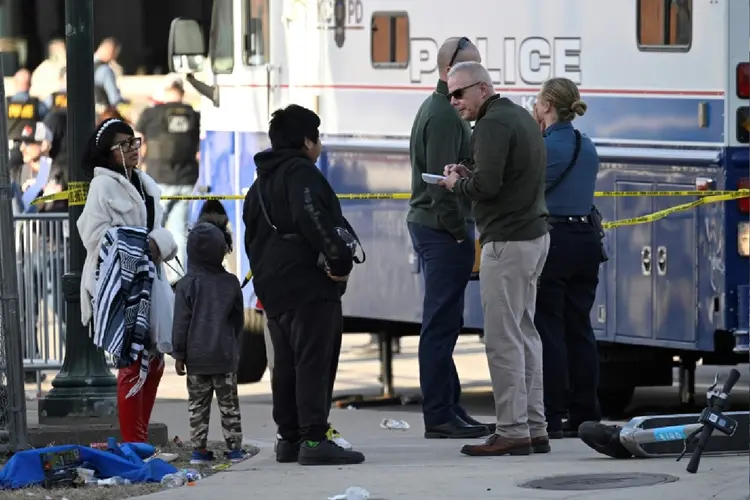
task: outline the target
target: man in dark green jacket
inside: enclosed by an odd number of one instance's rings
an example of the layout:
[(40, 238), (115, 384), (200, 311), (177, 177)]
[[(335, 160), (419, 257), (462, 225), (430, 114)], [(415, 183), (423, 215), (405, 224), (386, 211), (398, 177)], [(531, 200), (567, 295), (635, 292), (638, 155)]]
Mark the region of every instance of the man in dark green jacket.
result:
[(492, 456), (544, 453), (550, 450), (544, 413), (542, 371), (542, 343), (534, 322), (537, 283), (549, 250), (549, 230), (545, 197), (546, 149), (538, 124), (524, 108), (495, 93), (490, 75), (480, 63), (467, 62), (453, 67), (449, 74), (448, 85), (452, 104), (464, 119), (476, 121), (471, 142), (473, 169), (458, 165), (447, 166), (444, 172), (448, 177), (439, 184), (473, 202), (472, 211), (477, 223), (481, 244), (480, 289), (483, 308), (485, 343), (496, 405), (497, 431), (485, 444), (463, 447), (462, 454)]
[(481, 61), (480, 53), (467, 38), (450, 38), (442, 45), (438, 53), (439, 80), (435, 91), (423, 102), (416, 115), (411, 132), (410, 151), (412, 170), (412, 193), (407, 220), (409, 230), (415, 251), (418, 255), (424, 277), (425, 289), (419, 349), (420, 382), (423, 399), (423, 414), (426, 438), (473, 438), (488, 435), (492, 430), (469, 416), (459, 403), (461, 391), (460, 384), (453, 358), (454, 347), (463, 323), (464, 294), (474, 263), (474, 230), (468, 219), (470, 207), (457, 196), (434, 184), (427, 184), (422, 179), (422, 173), (442, 174), (445, 165), (470, 159), (471, 128), (461, 119), (451, 105), (448, 97), (447, 74), (452, 65), (465, 61)]

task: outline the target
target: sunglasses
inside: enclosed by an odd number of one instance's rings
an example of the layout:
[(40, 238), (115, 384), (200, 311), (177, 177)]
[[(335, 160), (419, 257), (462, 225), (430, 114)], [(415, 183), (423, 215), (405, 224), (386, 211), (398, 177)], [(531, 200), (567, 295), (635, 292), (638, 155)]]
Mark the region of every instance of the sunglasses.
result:
[(476, 82), (474, 83), (457, 89), (453, 91), (448, 94), (449, 99), (453, 99), (454, 98), (458, 100), (463, 98), (464, 92), (469, 89), (480, 84), (481, 82)]
[(462, 50), (468, 47), (471, 42), (467, 37), (461, 37), (458, 42), (455, 50), (452, 56), (448, 65), (449, 67), (453, 65), (458, 54)]
[(133, 138), (120, 142), (114, 145), (110, 148), (112, 151), (120, 149), (125, 153), (140, 149), (143, 140), (139, 137), (133, 137)]

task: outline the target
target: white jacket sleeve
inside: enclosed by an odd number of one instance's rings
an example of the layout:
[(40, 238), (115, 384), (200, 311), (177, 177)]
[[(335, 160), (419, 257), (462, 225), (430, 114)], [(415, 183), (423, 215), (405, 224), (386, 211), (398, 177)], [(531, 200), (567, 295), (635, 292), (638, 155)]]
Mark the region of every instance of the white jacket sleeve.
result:
[(98, 252), (99, 244), (102, 238), (108, 229), (112, 227), (112, 220), (110, 207), (105, 206), (107, 202), (104, 193), (106, 190), (106, 183), (108, 179), (101, 177), (95, 177), (90, 184), (86, 203), (82, 212), (77, 221), (78, 230), (83, 244), (89, 254)]
[[(178, 248), (173, 236), (166, 228), (156, 226), (149, 236), (154, 242), (159, 250), (162, 261), (168, 261), (173, 259), (177, 255)], [(157, 200), (156, 203), (160, 203)]]

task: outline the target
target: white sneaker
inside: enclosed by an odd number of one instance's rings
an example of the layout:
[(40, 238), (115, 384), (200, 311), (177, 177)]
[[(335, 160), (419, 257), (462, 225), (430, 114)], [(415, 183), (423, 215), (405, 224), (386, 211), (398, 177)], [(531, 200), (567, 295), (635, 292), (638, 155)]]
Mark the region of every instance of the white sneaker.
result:
[(171, 463), (178, 459), (179, 457), (177, 454), (173, 453), (160, 452), (151, 457), (144, 459), (144, 462), (148, 462), (154, 459), (160, 459), (167, 463)]
[(326, 434), (327, 439), (331, 441), (335, 444), (341, 448), (345, 450), (352, 450), (353, 448), (352, 444), (342, 437), (341, 434), (332, 427), (329, 428)]

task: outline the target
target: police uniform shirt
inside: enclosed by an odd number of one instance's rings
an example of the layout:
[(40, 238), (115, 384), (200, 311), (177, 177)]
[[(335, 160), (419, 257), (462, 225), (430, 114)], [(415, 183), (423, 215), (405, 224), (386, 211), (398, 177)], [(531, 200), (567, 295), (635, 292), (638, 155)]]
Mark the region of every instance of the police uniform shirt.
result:
[[(581, 139), (581, 148), (575, 165), (559, 186), (545, 196), (548, 211), (551, 216), (580, 216), (589, 215), (594, 201), (593, 197), (599, 166), (599, 158), (595, 147), (591, 139), (582, 134)], [(555, 182), (569, 166), (575, 150), (576, 139), (573, 124), (569, 122), (558, 122), (547, 128), (544, 132), (544, 139), (547, 152), (546, 185), (549, 186)]]
[(181, 103), (164, 103), (145, 109), (141, 115), (136, 127), (137, 131), (143, 134), (146, 144), (145, 162), (150, 176), (160, 184), (194, 186), (198, 179), (198, 164), (196, 156), (199, 149), (200, 137), (199, 115), (189, 105)]
[(27, 126), (34, 126), (43, 119), (47, 111), (46, 106), (38, 98), (30, 96), (27, 92), (20, 92), (8, 98), (7, 99), (7, 122), (8, 138), (14, 141), (20, 141), (23, 129)]

